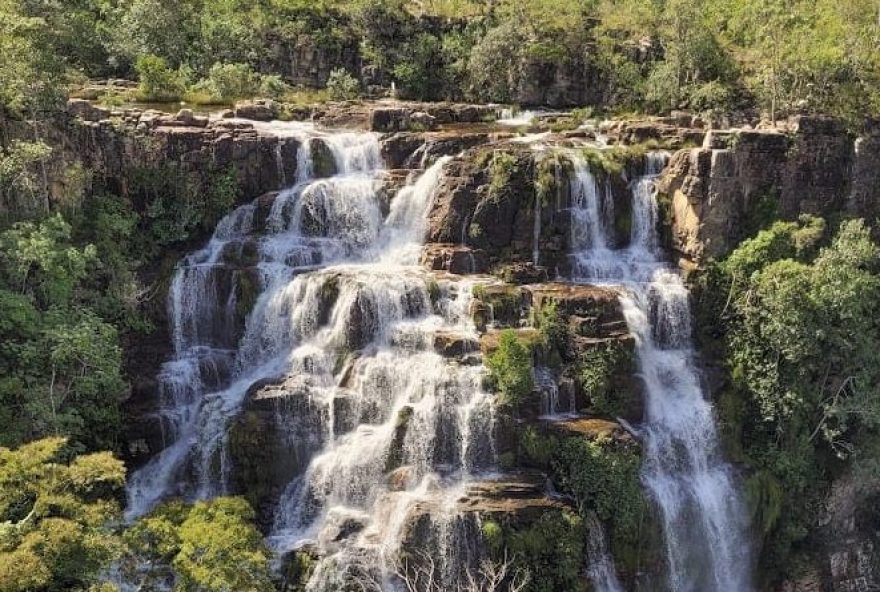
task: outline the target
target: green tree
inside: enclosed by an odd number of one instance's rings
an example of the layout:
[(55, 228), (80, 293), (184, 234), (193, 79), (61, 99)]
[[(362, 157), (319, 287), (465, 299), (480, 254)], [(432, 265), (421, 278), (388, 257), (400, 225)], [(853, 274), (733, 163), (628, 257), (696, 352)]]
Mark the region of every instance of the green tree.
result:
[(119, 508), (115, 499), (124, 484), (125, 471), (122, 463), (106, 452), (71, 457), (62, 438), (51, 438), (30, 443), (15, 450), (0, 447), (0, 589), (5, 592), (56, 591), (81, 589), (96, 581), (100, 573), (122, 551), (120, 542), (106, 527), (107, 522), (119, 518)]
[(185, 76), (179, 71), (171, 69), (165, 59), (155, 55), (149, 54), (137, 58), (136, 67), (140, 82), (139, 91), (142, 99), (148, 101), (173, 101), (181, 99), (186, 89), (186, 83)]
[(258, 531), (253, 524), (254, 512), (243, 498), (217, 498), (206, 502), (198, 502), (192, 506), (173, 501), (159, 507), (150, 515), (138, 521), (124, 535), (136, 564), (147, 559), (153, 568), (147, 577), (159, 577), (163, 574), (173, 574), (176, 590), (183, 592), (227, 592), (231, 590), (246, 592), (274, 591), (269, 574), (269, 554)]
[(86, 286), (97, 259), (96, 247), (76, 248), (71, 242), (71, 228), (59, 214), (39, 223), (20, 223), (0, 234), (0, 324), (10, 332), (0, 348), (0, 367), (4, 372), (0, 385), (0, 400), (7, 420), (0, 432), (0, 442), (13, 443), (50, 434), (71, 436), (76, 445), (97, 449), (114, 447), (120, 421), (119, 405), (127, 390), (121, 375), (122, 356), (116, 329), (90, 311), (90, 292)]

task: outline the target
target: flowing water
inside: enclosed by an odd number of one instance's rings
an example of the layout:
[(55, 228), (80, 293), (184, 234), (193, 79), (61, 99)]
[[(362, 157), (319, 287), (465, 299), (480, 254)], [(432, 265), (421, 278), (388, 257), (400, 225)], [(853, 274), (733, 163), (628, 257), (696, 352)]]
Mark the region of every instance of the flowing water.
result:
[[(492, 398), (481, 388), (483, 369), (478, 359), (449, 360), (434, 352), (435, 335), (477, 339), (469, 314), (473, 282), (433, 278), (417, 264), (433, 194), (447, 159), (443, 157), (399, 191), (389, 204), (382, 204), (378, 187), (382, 164), (376, 135), (365, 133), (317, 133), (298, 125), (284, 131), (300, 139), (296, 186), (281, 192), (270, 204), (261, 199), (237, 209), (221, 221), (208, 245), (180, 262), (168, 297), (175, 353), (161, 371), (161, 415), (168, 446), (131, 477), (128, 488), (128, 518), (139, 517), (165, 497), (205, 498), (230, 493), (231, 464), (227, 436), (229, 425), (255, 391), (277, 399), (275, 421), (299, 467), (278, 501), (269, 540), (279, 554), (308, 545), (322, 556), (307, 589), (328, 592), (351, 584), (370, 590), (392, 589), (394, 564), (414, 507), (430, 503), (436, 524), (451, 524), (456, 500), (468, 479), (494, 465)], [(316, 142), (323, 142), (333, 156), (337, 175), (311, 180), (315, 166), (311, 157)], [(241, 311), (248, 298), (243, 284), (258, 295), (248, 315)], [(443, 559), (450, 578), (457, 572), (448, 552)], [(252, 388), (257, 383), (274, 385), (266, 392)]]
[[(638, 358), (647, 396), (643, 430), (645, 453), (643, 481), (660, 509), (666, 543), (669, 589), (674, 592), (746, 592), (751, 589), (748, 523), (731, 468), (721, 457), (712, 410), (703, 393), (691, 343), (691, 323), (687, 290), (678, 273), (664, 262), (657, 237), (657, 207), (653, 181), (664, 165), (667, 157), (664, 153), (649, 153), (644, 173), (632, 182), (632, 228), (628, 247), (613, 249), (613, 211), (610, 191), (599, 184), (584, 161), (573, 156), (574, 170), (571, 180), (572, 200), (572, 268), (574, 281), (621, 285), (626, 289), (621, 301), (628, 326), (636, 339)], [(605, 583), (605, 589), (614, 590), (613, 584)]]

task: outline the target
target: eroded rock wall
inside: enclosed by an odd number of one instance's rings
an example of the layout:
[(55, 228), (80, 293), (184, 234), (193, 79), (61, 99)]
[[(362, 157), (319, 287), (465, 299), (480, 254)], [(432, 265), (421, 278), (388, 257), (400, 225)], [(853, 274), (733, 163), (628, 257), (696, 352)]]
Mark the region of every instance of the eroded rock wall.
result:
[(669, 207), (673, 247), (685, 257), (698, 263), (725, 256), (741, 241), (775, 218), (793, 219), (802, 214), (825, 216), (841, 213), (873, 220), (880, 212), (880, 169), (877, 165), (880, 136), (877, 126), (869, 126), (861, 137), (854, 137), (837, 121), (829, 118), (804, 116), (796, 119), (784, 130), (748, 130), (712, 131), (708, 133), (702, 147), (682, 150), (676, 153), (659, 183), (659, 188)]

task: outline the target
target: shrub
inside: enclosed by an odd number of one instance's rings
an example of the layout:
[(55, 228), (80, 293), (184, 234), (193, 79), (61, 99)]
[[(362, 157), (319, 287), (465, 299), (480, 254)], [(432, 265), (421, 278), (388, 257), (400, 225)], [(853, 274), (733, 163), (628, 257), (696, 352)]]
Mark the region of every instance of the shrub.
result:
[(502, 402), (509, 405), (516, 406), (526, 398), (533, 388), (532, 364), (530, 348), (522, 341), (518, 337), (515, 331), (510, 328), (501, 332), (498, 349), (489, 356), (487, 363), (491, 378), (501, 395)]
[(215, 63), (210, 69), (207, 78), (196, 85), (195, 89), (206, 92), (216, 100), (224, 102), (231, 102), (236, 100), (255, 96), (261, 88), (261, 81), (259, 75), (252, 70), (250, 66), (243, 64), (229, 64)]
[(729, 87), (716, 80), (715, 80), (693, 87), (689, 93), (689, 103), (691, 108), (698, 111), (721, 110), (729, 108), (732, 100), (732, 94)]
[(597, 413), (613, 416), (622, 415), (632, 403), (634, 393), (616, 392), (613, 386), (613, 378), (630, 360), (631, 353), (619, 342), (613, 342), (606, 345), (598, 345), (589, 349), (583, 353), (578, 365), (578, 378), (585, 393), (589, 396), (592, 410)]
[(182, 72), (171, 69), (164, 58), (153, 55), (146, 55), (138, 58), (135, 68), (138, 74), (140, 83), (139, 89), (140, 99), (148, 101), (173, 101), (180, 100), (185, 92), (186, 84), (185, 78)]
[(279, 75), (266, 75), (261, 78), (259, 93), (262, 97), (272, 98), (277, 100), (282, 98), (289, 92), (290, 88)]
[(357, 79), (344, 69), (339, 68), (331, 71), (327, 83), (326, 88), (329, 95), (332, 100), (352, 100), (357, 98), (360, 93), (360, 85)]

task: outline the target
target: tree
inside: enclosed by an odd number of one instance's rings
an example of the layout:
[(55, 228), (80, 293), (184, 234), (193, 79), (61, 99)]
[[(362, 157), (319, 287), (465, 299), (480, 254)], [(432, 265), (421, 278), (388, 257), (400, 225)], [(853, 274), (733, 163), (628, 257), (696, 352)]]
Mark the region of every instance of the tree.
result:
[(89, 310), (87, 283), (97, 257), (95, 247), (77, 248), (71, 244), (71, 227), (57, 214), (40, 223), (20, 223), (0, 234), (0, 325), (8, 330), (0, 347), (0, 367), (3, 371), (0, 390), (3, 412), (9, 420), (0, 431), (0, 442), (11, 444), (46, 435), (71, 435), (73, 445), (97, 449), (114, 447), (120, 422), (119, 405), (127, 390), (121, 375), (122, 354), (116, 329)]
[(260, 592), (273, 590), (269, 570), (269, 554), (258, 531), (253, 524), (254, 512), (243, 498), (221, 498), (189, 505), (176, 501), (168, 502), (134, 524), (124, 535), (130, 550), (129, 567), (146, 561), (150, 567), (146, 574), (139, 574), (149, 579), (171, 574), (175, 582), (175, 590), (182, 592), (226, 592), (232, 590), (244, 592)]
[(56, 591), (76, 589), (96, 581), (98, 576), (119, 553), (121, 549), (120, 540), (107, 530), (105, 524), (119, 517), (119, 508), (115, 498), (124, 484), (125, 471), (122, 463), (106, 452), (71, 457), (64, 438), (51, 438), (33, 442), (14, 450), (0, 447), (0, 589), (5, 592)]

